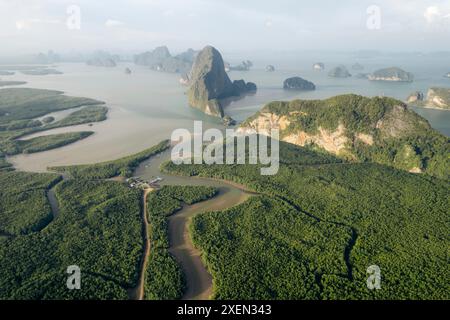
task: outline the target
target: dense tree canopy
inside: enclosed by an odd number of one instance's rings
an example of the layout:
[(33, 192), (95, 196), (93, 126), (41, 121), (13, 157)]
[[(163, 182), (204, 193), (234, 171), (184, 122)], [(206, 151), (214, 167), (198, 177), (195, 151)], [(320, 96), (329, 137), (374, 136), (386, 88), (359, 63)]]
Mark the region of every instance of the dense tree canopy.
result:
[[(449, 182), (428, 176), (412, 174), (381, 165), (368, 163), (363, 164), (331, 162), (314, 164), (310, 156), (304, 164), (302, 154), (312, 154), (302, 148), (281, 144), (282, 163), (278, 175), (261, 177), (258, 165), (176, 165), (166, 163), (164, 170), (180, 174), (220, 178), (245, 184), (262, 195), (225, 212), (199, 215), (194, 218), (191, 231), (196, 245), (204, 252), (207, 265), (214, 278), (216, 298), (237, 299), (318, 299), (448, 299), (450, 294), (448, 260), (449, 237), (448, 232)], [(372, 265), (380, 266), (382, 276), (381, 290), (368, 290), (366, 283), (368, 277), (367, 268)]]

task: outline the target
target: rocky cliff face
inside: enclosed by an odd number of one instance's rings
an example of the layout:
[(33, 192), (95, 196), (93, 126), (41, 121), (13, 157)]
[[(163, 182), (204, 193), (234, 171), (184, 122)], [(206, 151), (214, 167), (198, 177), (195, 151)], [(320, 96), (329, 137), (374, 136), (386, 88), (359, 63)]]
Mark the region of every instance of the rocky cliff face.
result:
[(135, 64), (145, 66), (147, 66), (156, 71), (166, 72), (171, 73), (188, 73), (190, 70), (196, 55), (197, 51), (190, 49), (176, 56), (171, 55), (169, 50), (166, 46), (156, 47), (153, 51), (148, 51), (141, 54), (135, 56), (134, 59)]
[(256, 91), (256, 84), (249, 82), (247, 83), (242, 80), (238, 80), (231, 82), (225, 70), (224, 62), (219, 51), (211, 46), (207, 46), (198, 54), (191, 71), (190, 77), (190, 86), (188, 93), (189, 104), (193, 107), (197, 108), (209, 115), (223, 117), (224, 115), (220, 101), (227, 98), (244, 94), (249, 92)]
[(434, 87), (429, 89), (427, 95), (427, 99), (426, 103), (428, 107), (434, 108), (445, 109), (450, 109), (450, 89), (444, 88), (438, 88)]
[(233, 95), (234, 93), (233, 85), (226, 72), (225, 73), (224, 63), (221, 54), (216, 49), (211, 46), (207, 46), (198, 54), (193, 66), (191, 73), (191, 84), (188, 93), (189, 104), (201, 110), (208, 115), (223, 117), (223, 112), (219, 100)]
[[(290, 143), (301, 146), (310, 146), (324, 150), (350, 161), (371, 161), (389, 165), (412, 172), (427, 172), (434, 173), (439, 176), (448, 176), (450, 169), (446, 169), (450, 164), (449, 159), (445, 156), (449, 150), (449, 142), (447, 138), (433, 130), (426, 120), (407, 108), (402, 102), (388, 98), (369, 98), (353, 95), (346, 95), (323, 100), (308, 101), (304, 100), (295, 100), (291, 102), (274, 102), (267, 105), (259, 112), (242, 123), (238, 130), (243, 133), (255, 132), (270, 136), (273, 129), (279, 129), (281, 140)], [(429, 150), (434, 150), (432, 156)], [(440, 166), (438, 171), (435, 166)]]
[(420, 92), (416, 92), (410, 95), (407, 99), (407, 103), (414, 106), (419, 107), (438, 109), (442, 109), (446, 110), (450, 109), (450, 89), (446, 88), (433, 87), (428, 90), (426, 97)]
[(413, 103), (413, 104), (422, 102), (424, 99), (424, 94), (422, 92), (418, 91), (416, 91), (408, 96), (407, 101), (409, 103)]

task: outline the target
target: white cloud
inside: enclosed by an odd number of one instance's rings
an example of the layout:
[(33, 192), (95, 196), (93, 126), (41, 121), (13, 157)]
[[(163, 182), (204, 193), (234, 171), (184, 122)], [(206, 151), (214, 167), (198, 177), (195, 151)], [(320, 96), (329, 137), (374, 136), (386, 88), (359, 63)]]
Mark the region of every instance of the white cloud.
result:
[(105, 22), (105, 26), (108, 27), (116, 27), (123, 26), (125, 23), (121, 21), (117, 20), (109, 19)]
[(440, 19), (442, 16), (441, 10), (437, 7), (435, 6), (431, 6), (425, 9), (424, 16), (425, 18), (428, 23), (432, 23)]
[(427, 7), (424, 13), (425, 20), (426, 20), (428, 24), (431, 24), (445, 22), (446, 19), (450, 18), (450, 12), (449, 14), (447, 9), (445, 13), (440, 7), (434, 6), (429, 6), (431, 7)]

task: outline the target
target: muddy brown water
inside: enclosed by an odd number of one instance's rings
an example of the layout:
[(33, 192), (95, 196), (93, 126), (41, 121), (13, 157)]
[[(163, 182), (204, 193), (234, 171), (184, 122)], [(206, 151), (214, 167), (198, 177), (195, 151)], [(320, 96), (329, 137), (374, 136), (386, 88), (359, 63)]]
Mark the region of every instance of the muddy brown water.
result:
[(225, 210), (241, 203), (248, 199), (250, 194), (240, 190), (233, 186), (227, 185), (224, 182), (224, 186), (219, 188), (219, 194), (214, 198), (190, 206), (186, 206), (179, 212), (169, 218), (169, 230), (170, 252), (181, 265), (185, 275), (187, 289), (183, 297), (186, 300), (204, 300), (209, 299), (212, 293), (213, 285), (212, 278), (202, 261), (201, 252), (194, 246), (189, 233), (189, 226), (192, 218), (199, 214), (206, 212)]
[(214, 198), (191, 205), (184, 205), (182, 210), (169, 217), (169, 234), (170, 252), (180, 264), (184, 272), (187, 286), (183, 299), (188, 300), (205, 300), (210, 298), (213, 292), (213, 279), (203, 263), (200, 250), (196, 249), (189, 234), (189, 226), (192, 218), (199, 214), (207, 212), (220, 211), (225, 210), (244, 202), (254, 193), (246, 191), (244, 187), (230, 182), (205, 178), (193, 177), (172, 176), (160, 172), (159, 168), (162, 163), (170, 159), (170, 151), (167, 151), (158, 156), (151, 158), (140, 165), (135, 172), (135, 175), (150, 181), (157, 176), (163, 178), (161, 185), (178, 185), (209, 186), (219, 188), (219, 193)]

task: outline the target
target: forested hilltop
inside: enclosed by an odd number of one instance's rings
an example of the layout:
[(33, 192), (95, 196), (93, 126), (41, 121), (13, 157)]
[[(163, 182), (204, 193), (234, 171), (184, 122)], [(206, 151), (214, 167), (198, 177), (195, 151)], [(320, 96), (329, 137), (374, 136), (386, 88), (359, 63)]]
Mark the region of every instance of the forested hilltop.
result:
[(424, 172), (431, 175), (448, 179), (450, 175), (450, 146), (449, 139), (432, 128), (426, 120), (411, 110), (402, 102), (391, 98), (383, 97), (369, 98), (357, 95), (350, 94), (338, 96), (323, 100), (296, 100), (289, 102), (272, 102), (242, 124), (240, 130), (245, 131), (253, 129), (260, 133), (269, 134), (271, 129), (276, 128), (280, 129), (280, 136), (282, 140), (300, 146), (311, 145), (334, 154), (343, 159), (356, 162), (374, 162), (417, 173)]
[[(164, 165), (165, 171), (182, 175), (212, 177), (241, 183), (262, 194), (238, 206), (226, 211), (196, 216), (192, 221), (191, 234), (195, 245), (202, 250), (204, 259), (214, 279), (214, 297), (218, 299), (448, 299), (450, 292), (448, 262), (449, 230), (448, 213), (450, 195), (449, 182), (426, 175), (419, 175), (372, 163), (346, 163), (335, 157), (281, 142), (280, 149), (281, 166), (278, 175), (261, 177), (258, 165), (175, 165), (169, 162)], [(369, 290), (367, 286), (368, 268), (374, 264), (381, 269), (381, 290)]]

